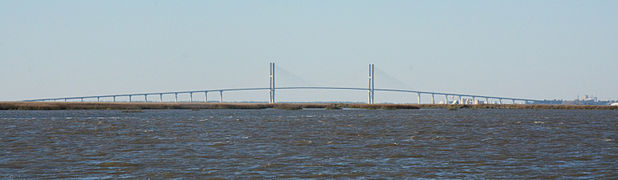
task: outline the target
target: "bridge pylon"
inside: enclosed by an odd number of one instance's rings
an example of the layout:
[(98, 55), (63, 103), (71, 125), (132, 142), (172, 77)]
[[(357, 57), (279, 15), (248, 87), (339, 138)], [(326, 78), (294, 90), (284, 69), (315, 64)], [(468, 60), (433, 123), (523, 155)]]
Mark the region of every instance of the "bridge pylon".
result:
[(275, 64), (276, 63), (273, 62), (269, 63), (270, 72), (269, 73), (270, 86), (269, 89), (269, 102), (270, 104), (274, 104), (275, 102)]
[(369, 71), (368, 94), (368, 104), (374, 104), (375, 86), (375, 80), (374, 76), (375, 74), (374, 72), (375, 68), (374, 64), (369, 64)]

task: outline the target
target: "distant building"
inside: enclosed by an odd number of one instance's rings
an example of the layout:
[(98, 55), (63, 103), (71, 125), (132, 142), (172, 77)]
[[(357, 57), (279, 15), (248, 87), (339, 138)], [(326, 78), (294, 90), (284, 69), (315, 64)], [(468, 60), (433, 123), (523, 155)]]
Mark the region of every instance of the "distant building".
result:
[(579, 96), (578, 99), (570, 101), (563, 101), (562, 105), (563, 104), (574, 105), (609, 105), (613, 104), (612, 101), (599, 101), (597, 97), (592, 96), (588, 95), (584, 95), (583, 99), (579, 99)]

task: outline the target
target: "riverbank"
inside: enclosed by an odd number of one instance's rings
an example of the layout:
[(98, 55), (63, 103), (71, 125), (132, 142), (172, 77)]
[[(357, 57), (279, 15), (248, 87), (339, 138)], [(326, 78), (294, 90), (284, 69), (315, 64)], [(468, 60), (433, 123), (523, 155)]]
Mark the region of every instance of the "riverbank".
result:
[(265, 109), (269, 108), (293, 110), (308, 108), (338, 109), (347, 108), (374, 109), (385, 109), (389, 110), (396, 109), (422, 109), (441, 108), (454, 110), (467, 108), (474, 109), (587, 109), (610, 110), (618, 110), (618, 106), (601, 106), (579, 105), (535, 105), (513, 104), (492, 104), (470, 105), (431, 104), (359, 104), (337, 103), (279, 103), (275, 104), (259, 103), (178, 103), (166, 102), (162, 103), (156, 102), (134, 102), (130, 103), (124, 102), (0, 102), (0, 110), (100, 110), (155, 109)]

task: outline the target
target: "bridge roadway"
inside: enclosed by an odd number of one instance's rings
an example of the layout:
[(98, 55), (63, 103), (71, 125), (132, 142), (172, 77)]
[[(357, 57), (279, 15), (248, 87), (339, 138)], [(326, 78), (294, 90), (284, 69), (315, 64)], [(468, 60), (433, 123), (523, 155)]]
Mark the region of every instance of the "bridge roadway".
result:
[[(141, 93), (119, 94), (110, 95), (88, 96), (63, 97), (61, 98), (51, 98), (24, 100), (29, 102), (42, 101), (58, 101), (79, 100), (83, 102), (86, 99), (96, 99), (98, 103), (103, 98), (113, 98), (113, 102), (116, 102), (116, 97), (129, 97), (129, 102), (133, 102), (133, 97), (143, 97), (145, 102), (148, 102), (148, 96), (152, 96), (159, 95), (159, 102), (163, 102), (163, 95), (174, 95), (174, 102), (178, 102), (178, 94), (190, 94), (190, 102), (193, 102), (193, 94), (198, 93), (204, 93), (204, 102), (208, 102), (208, 92), (219, 92), (219, 102), (223, 102), (223, 92), (243, 91), (271, 90), (271, 88), (231, 88), (229, 89), (213, 89), (205, 90), (183, 91), (160, 92), (150, 93)], [(541, 102), (542, 100), (519, 98), (477, 95), (456, 93), (433, 92), (401, 89), (389, 89), (375, 88), (374, 91), (393, 92), (416, 93), (417, 95), (418, 104), (421, 104), (420, 97), (423, 94), (432, 96), (431, 100), (434, 105), (435, 103), (435, 95), (445, 96), (445, 102), (448, 102), (448, 97), (458, 97), (459, 102), (462, 102), (464, 97), (469, 97), (475, 100), (478, 98), (485, 99), (486, 103), (490, 100), (497, 100), (501, 105), (503, 100), (509, 100), (513, 102), (518, 101), (522, 102), (525, 104), (530, 103)], [(317, 86), (311, 87), (277, 87), (272, 90), (302, 90), (302, 89), (313, 90), (347, 90), (370, 91), (373, 89), (367, 88), (335, 87), (329, 87), (325, 86), (321, 87)]]

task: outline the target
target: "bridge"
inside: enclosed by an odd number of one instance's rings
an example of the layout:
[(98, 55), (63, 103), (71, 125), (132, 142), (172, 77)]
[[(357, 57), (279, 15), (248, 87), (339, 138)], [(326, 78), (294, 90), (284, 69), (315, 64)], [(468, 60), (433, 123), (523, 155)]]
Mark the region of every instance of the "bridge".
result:
[[(145, 102), (164, 102), (164, 96), (174, 96), (174, 102), (179, 102), (178, 95), (189, 95), (189, 102), (209, 102), (208, 97), (209, 93), (218, 93), (219, 103), (224, 102), (224, 92), (245, 91), (268, 91), (268, 103), (276, 103), (275, 91), (280, 90), (337, 90), (360, 91), (368, 91), (368, 97), (367, 104), (375, 104), (375, 92), (399, 92), (416, 94), (417, 98), (417, 103), (421, 105), (421, 95), (431, 95), (431, 104), (436, 104), (436, 99), (443, 96), (444, 100), (440, 103), (457, 104), (501, 104), (505, 103), (520, 104), (538, 104), (544, 102), (544, 100), (521, 98), (490, 96), (457, 93), (437, 92), (400, 89), (391, 89), (375, 88), (375, 64), (369, 64), (368, 83), (368, 88), (348, 87), (313, 86), (277, 87), (275, 81), (275, 63), (269, 63), (269, 87), (245, 88), (211, 89), (184, 91), (156, 92), (119, 94), (103, 95), (66, 97), (54, 98), (48, 98), (25, 100), (23, 101), (34, 102), (74, 101), (78, 100), (81, 102), (88, 101), (99, 102), (111, 98), (111, 102), (116, 102), (117, 98), (122, 97), (128, 98), (128, 102), (135, 102), (133, 98), (139, 98)], [(193, 95), (200, 95), (204, 99), (196, 101)], [(449, 102), (449, 97), (454, 100)]]

